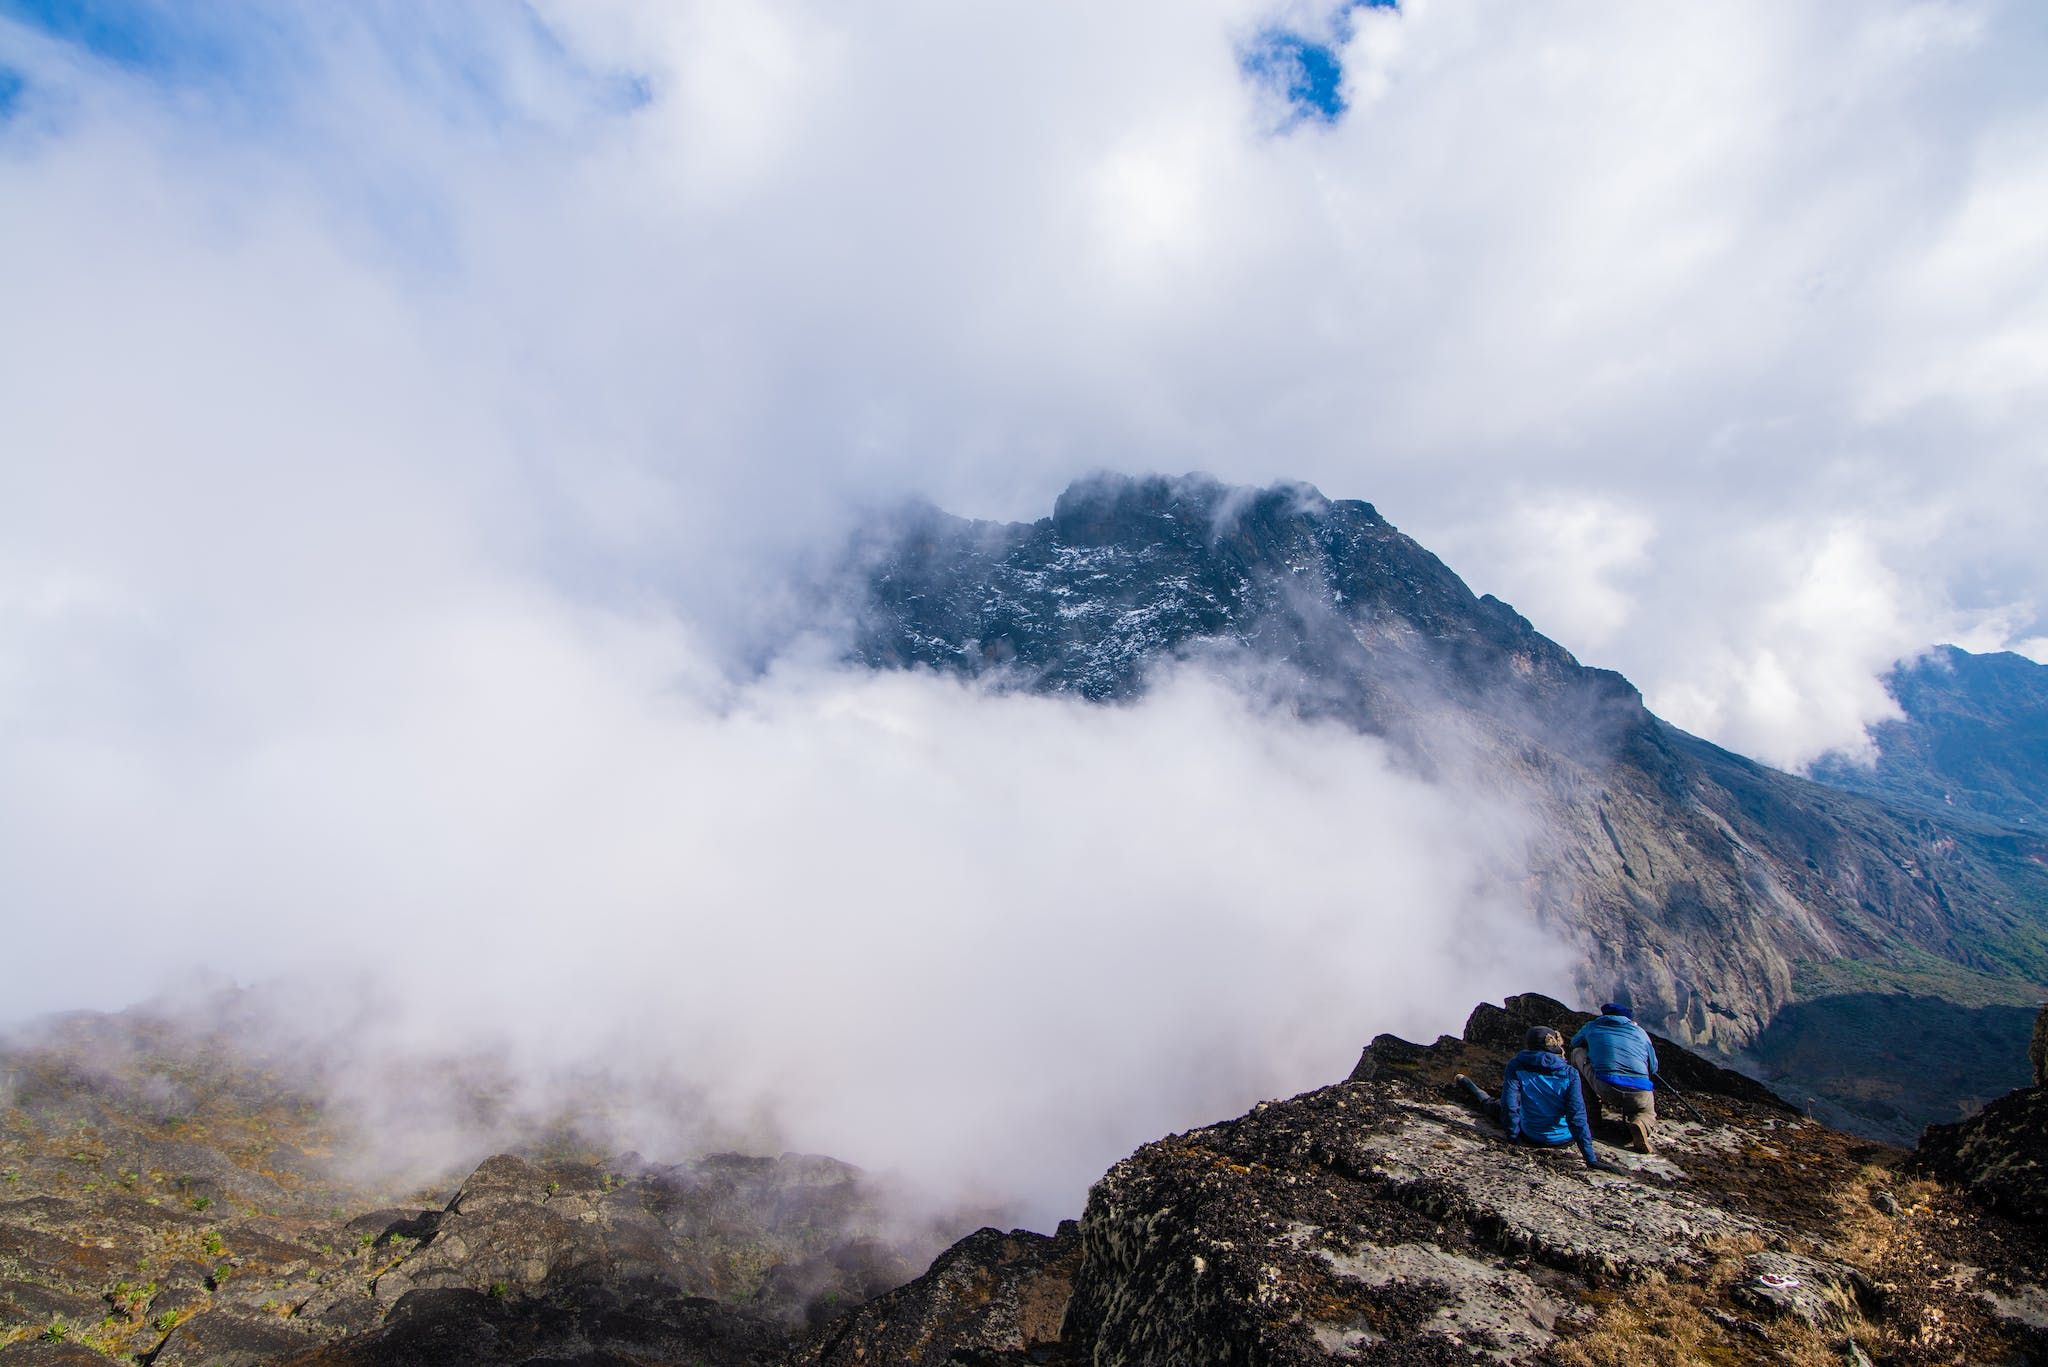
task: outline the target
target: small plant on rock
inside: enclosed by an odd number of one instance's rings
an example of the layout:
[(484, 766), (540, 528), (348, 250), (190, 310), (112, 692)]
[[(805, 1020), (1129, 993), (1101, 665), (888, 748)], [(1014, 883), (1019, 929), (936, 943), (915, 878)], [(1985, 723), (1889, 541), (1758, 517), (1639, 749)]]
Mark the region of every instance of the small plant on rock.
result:
[(223, 1238), (218, 1231), (207, 1231), (202, 1240), (202, 1247), (209, 1256), (217, 1256), (224, 1252), (225, 1246)]
[(52, 1344), (64, 1343), (70, 1335), (70, 1327), (63, 1317), (57, 1317), (52, 1320), (39, 1336), (41, 1341)]
[(191, 1197), (189, 1204), (195, 1212), (204, 1212), (212, 1206), (213, 1202), (211, 1198), (203, 1195)]

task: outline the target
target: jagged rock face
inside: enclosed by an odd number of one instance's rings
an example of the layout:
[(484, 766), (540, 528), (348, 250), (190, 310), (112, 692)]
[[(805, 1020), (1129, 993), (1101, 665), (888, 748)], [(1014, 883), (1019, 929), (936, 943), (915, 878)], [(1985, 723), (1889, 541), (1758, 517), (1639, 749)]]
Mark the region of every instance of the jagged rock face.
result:
[(795, 1156), (771, 1159), (719, 1154), (687, 1165), (540, 1163), (501, 1154), (480, 1165), (445, 1208), (391, 1222), (369, 1245), (367, 1275), (327, 1278), (284, 1300), (296, 1320), (366, 1329), (303, 1358), (305, 1364), (496, 1363), (541, 1362), (599, 1354), (749, 1367), (783, 1359), (792, 1327), (869, 1299), (906, 1279), (912, 1269), (877, 1240), (844, 1241), (845, 1207), (861, 1200), (856, 1171), (829, 1159)]
[(939, 1367), (972, 1355), (1028, 1354), (1058, 1343), (1082, 1250), (1076, 1225), (1069, 1220), (1051, 1237), (1020, 1230), (1005, 1233), (991, 1228), (976, 1232), (944, 1252), (924, 1275), (850, 1313), (811, 1335), (790, 1359), (791, 1367)]
[[(2048, 844), (2037, 837), (1944, 825), (1755, 765), (1659, 722), (1621, 676), (1581, 665), (1502, 602), (1473, 595), (1445, 565), (1362, 502), (1332, 501), (1303, 486), (1232, 490), (1205, 478), (1098, 479), (1068, 489), (1049, 518), (1030, 524), (973, 523), (925, 509), (872, 532), (858, 548), (852, 658), (876, 667), (920, 666), (987, 677), (1004, 685), (1117, 701), (1142, 691), (1149, 670), (1175, 658), (1234, 664), (1299, 709), (1387, 737), (1421, 770), (1515, 794), (1543, 820), (1530, 857), (1536, 909), (1581, 948), (1580, 989), (1590, 1002), (1625, 990), (1645, 1019), (1672, 1037), (1733, 1052), (1751, 1043), (1787, 1001), (1911, 980), (1939, 992), (1943, 973), (2019, 994), (2048, 977), (2048, 955), (2025, 928), (2048, 904)], [(1923, 1119), (1954, 1111), (1909, 1102), (1889, 1131), (1909, 1139)], [(1838, 1097), (1857, 1119), (1853, 1087)]]
[(1422, 1046), (1386, 1038), (1373, 1043), (1349, 1083), (1258, 1107), (1242, 1118), (1145, 1145), (1094, 1188), (1080, 1230), (1082, 1252), (1061, 1349), (1098, 1367), (1223, 1364), (1600, 1362), (1607, 1318), (1634, 1298), (1669, 1307), (1665, 1286), (1706, 1288), (1657, 1323), (1703, 1361), (1784, 1361), (1794, 1353), (1850, 1353), (1860, 1334), (1889, 1362), (2025, 1361), (2048, 1346), (2024, 1311), (2039, 1291), (2039, 1242), (2008, 1228), (1985, 1232), (1933, 1278), (1919, 1228), (1950, 1238), (1960, 1223), (1950, 1211), (1900, 1213), (1900, 1253), (1878, 1236), (1842, 1240), (1842, 1193), (1854, 1192), (1882, 1151), (1801, 1118), (1749, 1081), (1672, 1047), (1667, 1071), (1686, 1078), (1690, 1111), (1664, 1098), (1663, 1138), (1656, 1158), (1603, 1149), (1624, 1172), (1589, 1172), (1574, 1151), (1517, 1147), (1444, 1093), (1459, 1070), (1494, 1080), (1528, 1020), (1568, 1028), (1583, 1018), (1544, 998), (1524, 997), (1476, 1013), (1463, 1037)]

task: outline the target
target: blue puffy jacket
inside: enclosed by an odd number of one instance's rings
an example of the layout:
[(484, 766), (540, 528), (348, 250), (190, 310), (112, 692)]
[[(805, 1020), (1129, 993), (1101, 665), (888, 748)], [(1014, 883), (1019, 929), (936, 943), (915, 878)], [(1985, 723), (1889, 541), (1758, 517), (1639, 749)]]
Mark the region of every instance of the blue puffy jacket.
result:
[(1591, 1070), (1604, 1082), (1612, 1086), (1639, 1091), (1653, 1090), (1652, 1078), (1658, 1071), (1658, 1060), (1648, 1034), (1630, 1018), (1617, 1015), (1603, 1015), (1589, 1022), (1574, 1034), (1571, 1048), (1586, 1047)]
[(1596, 1160), (1577, 1071), (1560, 1055), (1543, 1050), (1523, 1050), (1506, 1064), (1500, 1101), (1509, 1134), (1552, 1147), (1576, 1140), (1589, 1166)]

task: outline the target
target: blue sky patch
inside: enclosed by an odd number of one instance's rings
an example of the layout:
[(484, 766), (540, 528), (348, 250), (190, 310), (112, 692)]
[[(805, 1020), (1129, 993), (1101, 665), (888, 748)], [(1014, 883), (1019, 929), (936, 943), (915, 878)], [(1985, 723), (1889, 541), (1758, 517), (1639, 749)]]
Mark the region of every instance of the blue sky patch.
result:
[(1284, 97), (1290, 106), (1294, 121), (1313, 120), (1328, 124), (1337, 122), (1346, 108), (1341, 91), (1342, 64), (1334, 47), (1285, 30), (1269, 29), (1262, 32), (1241, 59), (1246, 75)]
[(5, 121), (13, 114), (22, 97), (26, 85), (20, 74), (4, 66), (0, 66), (0, 121)]
[(237, 8), (201, 6), (181, 11), (153, 0), (0, 0), (0, 16), (39, 30), (53, 38), (75, 45), (98, 59), (129, 70), (174, 81), (234, 74), (239, 43), (218, 17)]
[(1399, 0), (1350, 0), (1332, 15), (1328, 41), (1278, 25), (1261, 30), (1241, 56), (1241, 67), (1248, 77), (1284, 98), (1290, 109), (1289, 126), (1307, 121), (1335, 124), (1347, 110), (1342, 93), (1343, 70), (1340, 49), (1352, 34), (1351, 13), (1360, 9), (1399, 10)]
[[(267, 5), (260, 0), (208, 0), (190, 5), (173, 0), (0, 0), (0, 18), (33, 29), (139, 81), (163, 87), (207, 92), (214, 117), (241, 116), (256, 128), (286, 124), (301, 90), (321, 79), (327, 38), (304, 12)], [(358, 33), (367, 37), (390, 74), (453, 124), (499, 129), (524, 119), (520, 93), (496, 41), (510, 31), (598, 116), (624, 116), (652, 102), (652, 87), (639, 73), (596, 69), (584, 65), (530, 7), (507, 4), (503, 10), (457, 11), (450, 20), (423, 16), (406, 7), (361, 9), (353, 14)]]

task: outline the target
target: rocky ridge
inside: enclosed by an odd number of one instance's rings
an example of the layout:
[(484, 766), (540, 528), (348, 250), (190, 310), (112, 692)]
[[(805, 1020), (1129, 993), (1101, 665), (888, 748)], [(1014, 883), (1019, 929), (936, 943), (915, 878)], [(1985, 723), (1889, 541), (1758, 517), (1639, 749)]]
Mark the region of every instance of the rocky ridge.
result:
[(2039, 829), (2048, 823), (2048, 674), (2048, 666), (2011, 652), (1978, 654), (1949, 645), (1892, 669), (1884, 683), (1902, 715), (1873, 725), (1869, 733), (1876, 757), (1868, 764), (1833, 756), (1814, 767), (1812, 776), (1833, 785), (1952, 816), (1967, 813), (2003, 825)]
[(319, 1097), (213, 1039), (182, 1034), (146, 1016), (76, 1021), (36, 1041), (0, 1047), (0, 1362), (143, 1360), (160, 1367), (235, 1367), (303, 1358), (311, 1362), (522, 1361), (614, 1350), (649, 1360), (749, 1364), (779, 1361), (794, 1334), (901, 1283), (916, 1271), (879, 1193), (857, 1169), (825, 1157), (713, 1154), (671, 1165), (565, 1147), (490, 1158), (452, 1188), (390, 1189), (349, 1176), (339, 1158), (358, 1138), (323, 1109)]
[[(979, 1235), (944, 1256), (930, 1273), (828, 1330), (798, 1360), (813, 1364), (1090, 1363), (1099, 1367), (1177, 1364), (1616, 1364), (1727, 1362), (2027, 1363), (2048, 1360), (2048, 1295), (2042, 1284), (2043, 1226), (1980, 1210), (1970, 1192), (1912, 1176), (1905, 1152), (1843, 1135), (1805, 1117), (1751, 1080), (1660, 1040), (1669, 1081), (1658, 1154), (1641, 1157), (1601, 1141), (1602, 1155), (1620, 1171), (1588, 1171), (1575, 1152), (1516, 1147), (1448, 1093), (1458, 1071), (1492, 1079), (1531, 1023), (1571, 1030), (1590, 1017), (1536, 995), (1476, 1009), (1462, 1034), (1424, 1046), (1383, 1036), (1367, 1047), (1348, 1081), (1144, 1146), (1095, 1185), (1079, 1225), (1017, 1257), (1018, 1236)], [(991, 1298), (1072, 1286), (1058, 1336), (1040, 1339), (1005, 1321), (986, 1332), (957, 1313), (968, 1284)]]
[[(2048, 1151), (2038, 1085), (1985, 1112), (1956, 1144), (1933, 1134), (1918, 1155), (1830, 1130), (1753, 1081), (1660, 1038), (1665, 1088), (1658, 1153), (1634, 1155), (1597, 1130), (1608, 1171), (1587, 1170), (1575, 1152), (1512, 1145), (1447, 1086), (1460, 1071), (1491, 1081), (1532, 1023), (1571, 1031), (1590, 1017), (1533, 994), (1475, 1009), (1461, 1034), (1425, 1045), (1379, 1036), (1344, 1081), (1143, 1146), (1095, 1184), (1081, 1218), (1048, 1235), (986, 1228), (957, 1242), (919, 1276), (881, 1240), (849, 1237), (865, 1198), (857, 1173), (826, 1158), (715, 1156), (680, 1165), (501, 1153), (481, 1163), (447, 1200), (363, 1210), (326, 1207), (315, 1137), (290, 1107), (251, 1111), (242, 1131), (202, 1104), (189, 1150), (143, 1150), (147, 1124), (124, 1129), (103, 1084), (90, 1106), (57, 1107), (15, 1054), (0, 1177), (0, 1365), (137, 1361), (173, 1367), (291, 1362), (306, 1367), (470, 1363), (692, 1363), (728, 1367), (982, 1364), (1546, 1364), (1599, 1367), (1712, 1362), (2029, 1364), (2048, 1361), (2048, 1240), (2037, 1168), (1976, 1160)], [(165, 1155), (193, 1164), (197, 1149), (219, 1160), (189, 1177), (153, 1165)], [(247, 1107), (263, 1094), (247, 1077), (231, 1088)], [(270, 1146), (260, 1154), (238, 1140), (260, 1128)]]
[[(924, 508), (874, 526), (852, 554), (849, 657), (874, 668), (925, 668), (1111, 704), (1139, 696), (1154, 672), (1174, 665), (1227, 669), (1275, 704), (1386, 737), (1417, 770), (1484, 791), (1512, 793), (1541, 820), (1528, 860), (1529, 894), (1540, 914), (1580, 949), (1579, 994), (1593, 1001), (1624, 991), (1659, 1029), (1690, 1044), (1751, 1057), (1804, 1099), (1818, 1098), (1837, 1121), (1906, 1143), (1928, 1119), (1955, 1119), (2020, 1081), (2010, 1043), (2048, 979), (2048, 842), (2043, 835), (1886, 803), (1774, 771), (1686, 734), (1655, 717), (1621, 675), (1584, 666), (1499, 599), (1473, 595), (1450, 569), (1362, 501), (1330, 500), (1305, 485), (1236, 489), (1199, 476), (1135, 479), (1105, 476), (1076, 483), (1037, 523), (976, 523)], [(1856, 1033), (1873, 995), (1952, 1006), (2004, 1041), (1989, 1076), (1963, 1078), (1930, 1057), (1893, 1071), (1904, 1083), (1873, 1093), (1858, 1075), (1827, 1071), (1834, 1044)]]

